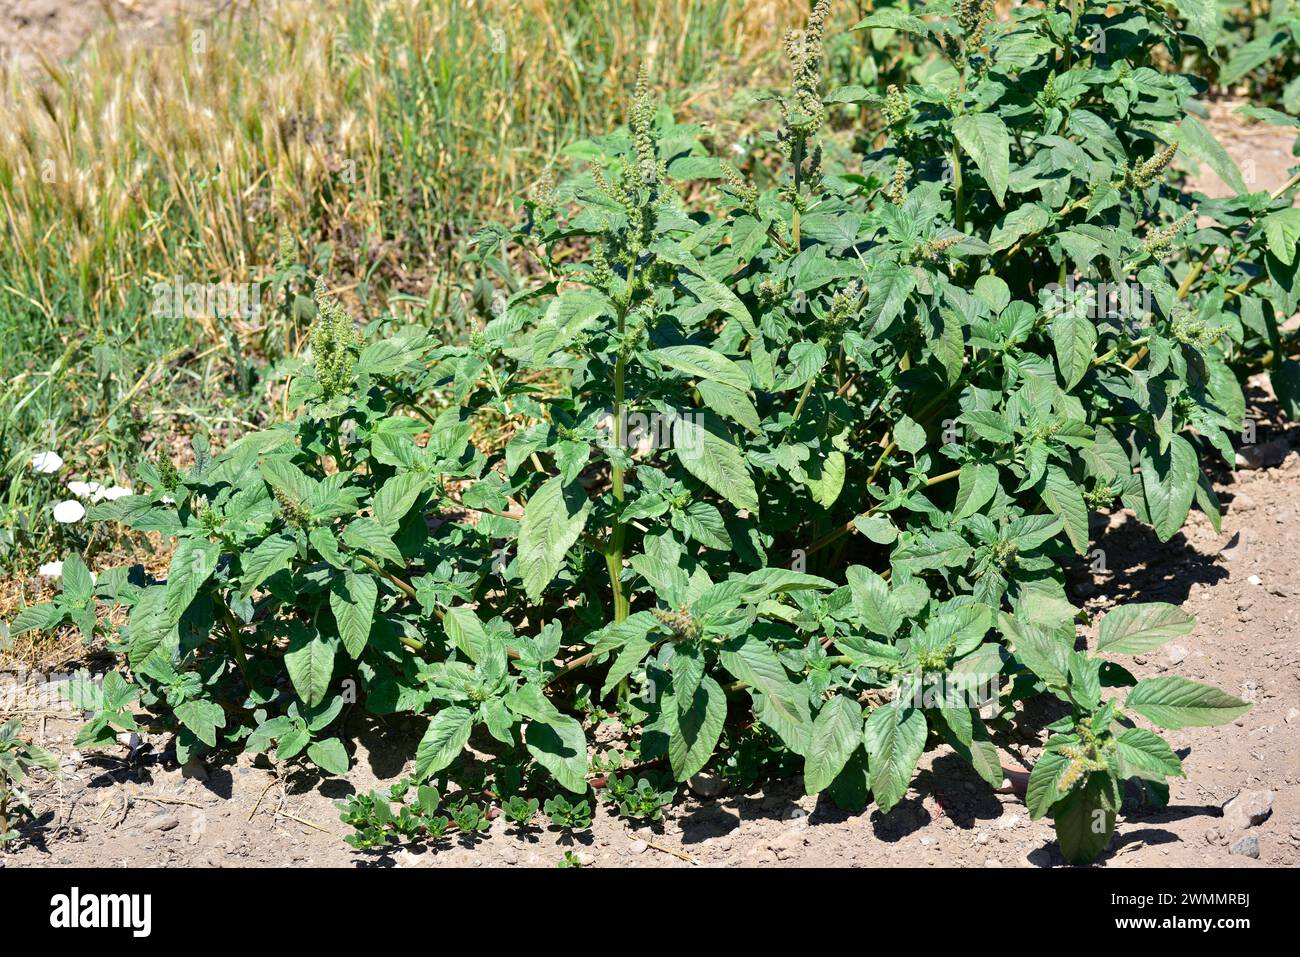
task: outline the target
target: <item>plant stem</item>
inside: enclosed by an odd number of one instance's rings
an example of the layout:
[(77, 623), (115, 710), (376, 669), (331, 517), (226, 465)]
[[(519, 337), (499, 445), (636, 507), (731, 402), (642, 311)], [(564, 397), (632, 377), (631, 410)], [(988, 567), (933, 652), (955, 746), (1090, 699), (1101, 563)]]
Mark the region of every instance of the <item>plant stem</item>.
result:
[(235, 660), (241, 675), (247, 687), (251, 690), (253, 686), (248, 674), (246, 653), (242, 641), (241, 629), (224, 597), (218, 594), (216, 598), (223, 621), (229, 635), (235, 654)]
[[(614, 441), (616, 456), (612, 463), (612, 489), (617, 505), (621, 508), (625, 498), (624, 471), (621, 459), (625, 446), (624, 424), (624, 414), (626, 358), (622, 340), (625, 329), (625, 317), (632, 298), (636, 268), (634, 262), (629, 269), (625, 294), (617, 310), (617, 327), (619, 335), (619, 349), (615, 369)], [(628, 618), (629, 604), (622, 587), (621, 578), (625, 537), (625, 526), (620, 517), (615, 516), (609, 547), (605, 554), (613, 598), (614, 622), (620, 622)]]

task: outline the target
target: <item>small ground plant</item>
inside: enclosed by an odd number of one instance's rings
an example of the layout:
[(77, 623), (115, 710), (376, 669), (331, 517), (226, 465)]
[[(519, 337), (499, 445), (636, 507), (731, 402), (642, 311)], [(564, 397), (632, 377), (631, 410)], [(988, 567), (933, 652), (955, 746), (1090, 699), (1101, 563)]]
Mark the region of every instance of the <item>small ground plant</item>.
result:
[[(1240, 378), (1263, 368), (1287, 409), (1300, 401), (1294, 337), (1278, 327), (1297, 307), (1297, 222), (1288, 191), (1250, 192), (1214, 137), (1186, 110), (1204, 83), (1160, 68), (1196, 36), (1147, 2), (1017, 7), (998, 20), (989, 1), (876, 11), (858, 29), (906, 34), (924, 68), (906, 87), (821, 89), (827, 1), (786, 44), (793, 77), (766, 145), (785, 163), (779, 184), (763, 191), (704, 147), (700, 127), (678, 123), (640, 79), (625, 128), (575, 147), (590, 168), (528, 200), (522, 224), (480, 233), (478, 260), (502, 273), (508, 246), (534, 255), (541, 279), (518, 286), (464, 343), (437, 343), (421, 328), (377, 328), (365, 339), (321, 286), (307, 370), (291, 391), (297, 415), (180, 470), (166, 461), (142, 467), (139, 495), (94, 506), (92, 516), (174, 536), (178, 544), (165, 582), (117, 580), (106, 597), (130, 608), (122, 648), (141, 702), (176, 732), (178, 757), (233, 747), (275, 747), (333, 774), (347, 770), (346, 705), (429, 718), (413, 760), (417, 785), (486, 763), (547, 780), (544, 812), (561, 829), (589, 825), (589, 729), (581, 717), (610, 702), (635, 737), (637, 761), (684, 783), (708, 767), (737, 782), (773, 766), (801, 770), (804, 787), (850, 809), (899, 805), (927, 748), (948, 746), (993, 788), (1005, 780), (999, 742), (1039, 698), (1052, 716), (1025, 797), (1034, 818), (1051, 815), (1066, 860), (1090, 861), (1107, 847), (1128, 781), (1159, 803), (1183, 764), (1156, 730), (1229, 723), (1250, 707), (1225, 691), (1174, 675), (1138, 680), (1122, 663), (1192, 629), (1194, 619), (1168, 603), (1123, 604), (1101, 618), (1094, 641), (1066, 590), (1065, 569), (1091, 552), (1090, 515), (1124, 505), (1168, 541), (1196, 507), (1217, 525), (1220, 511), (1201, 456), (1232, 458), (1245, 407)], [(346, 810), (366, 847), (427, 825), (428, 812), (357, 797)], [(844, 102), (874, 113), (863, 153), (851, 168), (832, 164), (822, 143), (828, 112)], [(657, 819), (674, 794), (637, 769), (604, 780), (613, 804), (630, 817)], [(1180, 150), (1214, 167), (1240, 194), (1212, 201), (1181, 190), (1171, 163)], [(487, 825), (481, 806), (458, 803), (449, 815), (469, 835)]]
[(21, 723), (15, 718), (0, 725), (0, 853), (20, 836), (15, 826), (18, 818), (32, 818), (33, 814), (30, 800), (23, 787), (31, 772), (38, 768), (56, 774), (58, 766), (53, 756), (40, 747), (25, 740), (21, 735)]

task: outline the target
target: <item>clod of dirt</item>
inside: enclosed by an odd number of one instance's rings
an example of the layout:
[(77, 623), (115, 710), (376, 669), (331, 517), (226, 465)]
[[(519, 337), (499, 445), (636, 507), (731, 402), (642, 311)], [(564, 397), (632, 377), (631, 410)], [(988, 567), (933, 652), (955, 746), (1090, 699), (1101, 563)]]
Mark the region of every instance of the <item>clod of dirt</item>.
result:
[(1248, 835), (1237, 841), (1230, 849), (1230, 853), (1248, 857), (1258, 859), (1260, 855), (1260, 851), (1258, 837), (1254, 835)]
[(1271, 816), (1274, 798), (1274, 792), (1270, 790), (1256, 791), (1243, 791), (1223, 805), (1223, 815), (1226, 824), (1234, 830), (1243, 830), (1260, 824)]

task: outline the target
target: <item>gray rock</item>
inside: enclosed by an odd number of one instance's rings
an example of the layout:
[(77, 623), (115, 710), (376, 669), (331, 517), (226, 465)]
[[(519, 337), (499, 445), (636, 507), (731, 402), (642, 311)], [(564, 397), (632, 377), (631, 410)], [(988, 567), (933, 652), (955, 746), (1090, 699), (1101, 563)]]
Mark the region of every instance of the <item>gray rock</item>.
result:
[(1259, 841), (1257, 835), (1247, 835), (1238, 840), (1230, 849), (1230, 853), (1248, 857), (1254, 859), (1258, 859), (1260, 855)]
[(1228, 827), (1234, 830), (1243, 830), (1260, 824), (1271, 816), (1274, 794), (1271, 790), (1251, 791), (1243, 791), (1223, 805), (1223, 816)]

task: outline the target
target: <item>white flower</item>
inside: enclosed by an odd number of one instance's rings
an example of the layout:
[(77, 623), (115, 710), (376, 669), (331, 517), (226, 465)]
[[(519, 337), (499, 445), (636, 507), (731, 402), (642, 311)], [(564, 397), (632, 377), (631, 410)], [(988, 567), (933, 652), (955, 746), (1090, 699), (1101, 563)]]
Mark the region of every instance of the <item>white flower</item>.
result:
[(73, 494), (79, 498), (84, 498), (93, 497), (97, 501), (99, 497), (102, 497), (103, 490), (103, 486), (96, 482), (89, 482), (73, 481), (67, 483), (67, 487)]
[(48, 450), (36, 453), (31, 462), (31, 467), (33, 471), (44, 474), (54, 474), (63, 466), (63, 460), (56, 451)]
[(62, 574), (62, 570), (63, 562), (59, 559), (40, 566), (38, 571), (41, 576), (53, 578), (60, 578)]
[(85, 507), (79, 502), (75, 500), (66, 500), (55, 505), (53, 512), (54, 517), (57, 522), (67, 524), (79, 522), (86, 514)]
[(111, 501), (134, 494), (129, 487), (113, 486), (97, 493), (95, 500), (106, 499)]

